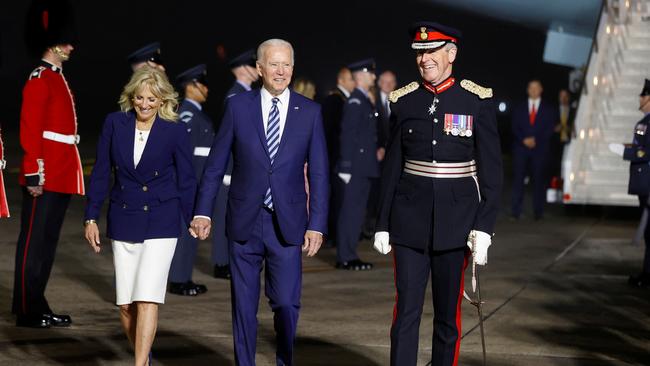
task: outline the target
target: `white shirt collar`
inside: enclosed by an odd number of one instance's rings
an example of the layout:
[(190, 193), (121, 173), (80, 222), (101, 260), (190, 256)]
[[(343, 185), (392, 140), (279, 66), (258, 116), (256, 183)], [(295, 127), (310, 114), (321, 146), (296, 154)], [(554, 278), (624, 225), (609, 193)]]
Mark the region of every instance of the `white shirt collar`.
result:
[(197, 109), (202, 110), (202, 108), (201, 104), (196, 101), (193, 100), (188, 98), (185, 98), (185, 102), (186, 101), (194, 105)]
[[(272, 105), (272, 100), (274, 97), (265, 87), (261, 87), (261, 97), (263, 105), (267, 103)], [(279, 103), (286, 107), (288, 104), (290, 96), (290, 93), (289, 88), (285, 88), (285, 89), (281, 94), (277, 96), (279, 100)]]
[(350, 92), (348, 92), (345, 88), (340, 85), (337, 85), (337, 88), (344, 94), (346, 98), (349, 98), (350, 96)]
[(243, 82), (239, 80), (236, 80), (236, 82), (240, 84), (245, 90), (250, 91), (252, 89), (250, 85)]
[(535, 106), (535, 110), (538, 111), (539, 109), (541, 98), (534, 99), (528, 98), (528, 107), (530, 112), (532, 106), (534, 105)]

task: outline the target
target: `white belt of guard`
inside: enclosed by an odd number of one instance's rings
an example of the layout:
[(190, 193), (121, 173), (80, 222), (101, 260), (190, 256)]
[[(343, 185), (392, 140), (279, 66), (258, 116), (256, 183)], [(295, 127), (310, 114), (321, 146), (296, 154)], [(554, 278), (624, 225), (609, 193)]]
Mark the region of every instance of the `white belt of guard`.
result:
[(194, 155), (197, 156), (205, 157), (209, 156), (209, 155), (211, 148), (209, 147), (195, 147), (194, 150)]
[(474, 160), (466, 162), (458, 162), (446, 163), (430, 162), (410, 160), (406, 160), (404, 167), (404, 172), (407, 173), (420, 176), (434, 178), (452, 178), (475, 177), (477, 174), (476, 162)]
[(72, 145), (78, 144), (80, 139), (79, 135), (65, 135), (50, 131), (43, 131), (43, 133), (42, 137), (49, 140), (53, 141), (67, 144)]

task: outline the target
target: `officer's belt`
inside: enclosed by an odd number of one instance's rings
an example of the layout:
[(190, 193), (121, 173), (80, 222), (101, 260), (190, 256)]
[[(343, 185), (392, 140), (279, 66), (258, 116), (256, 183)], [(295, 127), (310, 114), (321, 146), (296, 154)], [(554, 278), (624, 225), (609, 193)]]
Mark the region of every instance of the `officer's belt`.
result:
[(49, 140), (53, 141), (67, 144), (72, 145), (78, 144), (80, 139), (79, 135), (65, 135), (50, 131), (43, 131), (43, 133), (42, 137)]
[(476, 170), (477, 170), (475, 161), (443, 163), (410, 160), (406, 160), (404, 167), (404, 172), (407, 173), (420, 176), (434, 178), (455, 178), (472, 177), (477, 175)]
[(209, 155), (211, 148), (209, 147), (195, 147), (194, 150), (194, 155), (197, 156), (205, 157), (209, 156)]

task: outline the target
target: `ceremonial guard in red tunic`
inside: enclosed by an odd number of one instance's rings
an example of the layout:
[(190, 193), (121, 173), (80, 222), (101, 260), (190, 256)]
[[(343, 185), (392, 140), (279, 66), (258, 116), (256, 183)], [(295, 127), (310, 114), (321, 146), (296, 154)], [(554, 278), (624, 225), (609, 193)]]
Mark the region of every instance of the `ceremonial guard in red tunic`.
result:
[(45, 328), (52, 326), (67, 326), (72, 322), (68, 315), (54, 314), (44, 295), (54, 259), (59, 236), (69, 202), (72, 194), (84, 195), (83, 170), (76, 145), (79, 141), (74, 99), (62, 71), (62, 63), (68, 60), (73, 50), (74, 35), (70, 7), (63, 1), (33, 1), (27, 16), (27, 42), (32, 52), (42, 57), (40, 63), (30, 74), (24, 87), (20, 123), (20, 141), (23, 152), (19, 181), (23, 188), (23, 199), (20, 231), (17, 246), (12, 312), (17, 316), (16, 325), (21, 326)]

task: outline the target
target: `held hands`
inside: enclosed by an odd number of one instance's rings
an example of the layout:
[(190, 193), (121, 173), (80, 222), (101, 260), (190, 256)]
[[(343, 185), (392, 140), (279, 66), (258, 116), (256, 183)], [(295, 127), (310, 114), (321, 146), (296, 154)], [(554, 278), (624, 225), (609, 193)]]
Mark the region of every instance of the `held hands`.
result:
[(472, 252), (474, 263), (478, 265), (487, 265), (487, 257), (488, 249), (491, 244), (491, 236), (484, 232), (480, 231), (472, 230), (469, 235), (467, 241), (468, 246)]
[(307, 256), (310, 257), (316, 255), (322, 244), (323, 240), (323, 236), (321, 233), (311, 230), (307, 230), (304, 237), (304, 243), (302, 247), (302, 252), (307, 252)]
[(392, 247), (389, 243), (389, 232), (381, 231), (383, 232), (379, 232), (375, 233), (374, 242), (373, 248), (383, 255), (387, 254), (391, 251)]
[(338, 173), (338, 177), (346, 184), (347, 184), (350, 182), (351, 178), (351, 174), (349, 173)]
[(536, 146), (536, 141), (534, 136), (530, 136), (523, 139), (523, 141), (522, 141), (525, 146), (530, 149), (534, 149)]
[(189, 232), (192, 237), (197, 238), (201, 240), (205, 240), (209, 235), (211, 227), (211, 220), (201, 217), (195, 217), (190, 224)]
[(88, 241), (95, 253), (99, 253), (101, 249), (100, 244), (100, 235), (99, 231), (98, 226), (95, 222), (90, 222), (85, 225), (85, 231), (84, 235), (86, 240)]

